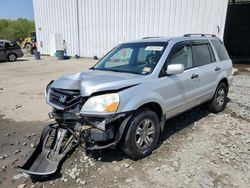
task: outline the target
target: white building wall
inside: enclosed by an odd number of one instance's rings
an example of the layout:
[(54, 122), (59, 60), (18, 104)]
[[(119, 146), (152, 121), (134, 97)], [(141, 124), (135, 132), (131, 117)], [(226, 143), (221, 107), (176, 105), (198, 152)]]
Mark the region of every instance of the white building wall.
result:
[[(61, 34), (61, 39), (66, 41), (67, 53), (71, 55), (75, 54), (79, 54), (78, 26), (77, 21), (77, 0), (33, 0), (34, 14), (35, 17), (36, 31), (39, 51), (43, 54), (50, 54), (50, 45), (54, 43), (50, 41), (51, 34)], [(61, 45), (55, 45), (58, 46), (62, 46), (62, 42)]]
[(40, 48), (42, 53), (49, 53), (49, 33), (62, 33), (63, 37), (66, 41), (68, 45), (68, 53), (71, 55), (80, 54), (80, 56), (89, 57), (96, 55), (100, 57), (117, 45), (122, 42), (142, 38), (148, 36), (179, 36), (188, 33), (211, 33), (223, 38), (227, 8), (228, 0), (33, 0), (38, 41), (43, 41), (43, 47)]

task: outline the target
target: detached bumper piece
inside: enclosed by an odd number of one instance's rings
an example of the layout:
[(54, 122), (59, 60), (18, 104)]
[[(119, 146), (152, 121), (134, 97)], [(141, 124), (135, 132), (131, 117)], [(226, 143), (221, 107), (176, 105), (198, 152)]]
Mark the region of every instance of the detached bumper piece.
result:
[(62, 160), (66, 155), (68, 153), (77, 145), (77, 142), (74, 136), (66, 129), (62, 128), (57, 124), (53, 124), (44, 128), (38, 145), (32, 155), (22, 167), (19, 167), (20, 170), (30, 175), (34, 175), (45, 176), (53, 174), (57, 171), (59, 165)]

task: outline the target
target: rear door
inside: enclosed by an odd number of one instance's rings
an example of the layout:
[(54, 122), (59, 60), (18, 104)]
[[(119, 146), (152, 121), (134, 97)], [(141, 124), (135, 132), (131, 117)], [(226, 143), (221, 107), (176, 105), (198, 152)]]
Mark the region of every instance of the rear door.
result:
[(164, 72), (169, 64), (183, 64), (185, 69), (183, 73), (174, 75), (168, 75), (160, 78), (160, 83), (164, 91), (163, 95), (165, 99), (165, 104), (166, 108), (165, 111), (168, 118), (178, 114), (191, 108), (196, 105), (196, 96), (198, 95), (200, 86), (200, 81), (198, 77), (198, 70), (194, 65), (192, 53), (192, 47), (191, 42), (183, 42), (175, 45), (172, 49), (166, 63), (163, 68)]
[(216, 83), (217, 78), (220, 72), (220, 68), (216, 62), (215, 56), (213, 52), (212, 48), (208, 40), (205, 40), (201, 41), (193, 41), (192, 43), (192, 47), (194, 62), (194, 64), (197, 68), (197, 73), (199, 77), (200, 82), (200, 86), (199, 91), (197, 95), (197, 104), (199, 104), (208, 100), (212, 97)]
[[(217, 55), (217, 60), (216, 64), (217, 70), (218, 73), (222, 71), (224, 72), (224, 71), (226, 72), (229, 83), (230, 85), (232, 82), (232, 76), (233, 78), (232, 71), (232, 61), (231, 61), (226, 49), (224, 45), (221, 40), (217, 39), (212, 39), (214, 40), (210, 40), (211, 44), (214, 48), (214, 51)], [(219, 69), (221, 70), (218, 70)]]

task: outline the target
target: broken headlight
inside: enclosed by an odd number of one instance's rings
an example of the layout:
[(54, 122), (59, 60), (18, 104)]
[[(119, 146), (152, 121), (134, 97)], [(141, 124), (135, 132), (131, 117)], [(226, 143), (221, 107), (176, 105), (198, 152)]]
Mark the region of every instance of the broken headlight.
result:
[(117, 109), (119, 104), (119, 94), (115, 93), (113, 94), (107, 94), (96, 96), (89, 98), (83, 106), (80, 113), (83, 114), (95, 114), (97, 113), (104, 114), (102, 113), (107, 114), (116, 112)]
[(47, 98), (47, 95), (51, 85), (54, 81), (55, 80), (51, 80), (47, 85), (44, 91), (45, 99)]

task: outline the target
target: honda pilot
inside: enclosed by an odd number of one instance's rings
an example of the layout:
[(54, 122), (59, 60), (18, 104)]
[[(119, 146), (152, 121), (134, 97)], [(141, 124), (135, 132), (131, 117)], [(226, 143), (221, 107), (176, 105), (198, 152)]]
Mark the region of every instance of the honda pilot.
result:
[(96, 150), (118, 146), (122, 149), (127, 156), (133, 159), (140, 159), (150, 154), (156, 147), (159, 137), (165, 126), (168, 126), (167, 120), (192, 108), (204, 103), (211, 112), (216, 113), (223, 111), (226, 105), (226, 99), (232, 80), (232, 63), (221, 40), (213, 35), (190, 35), (181, 37), (165, 38), (149, 38), (120, 44), (112, 50), (95, 65), (88, 70), (63, 77), (48, 84), (45, 90), (46, 102), (53, 108), (49, 115), (55, 122), (44, 129), (38, 147), (22, 169), (29, 174), (50, 174), (55, 172), (60, 161), (76, 144), (82, 146), (87, 150)]

